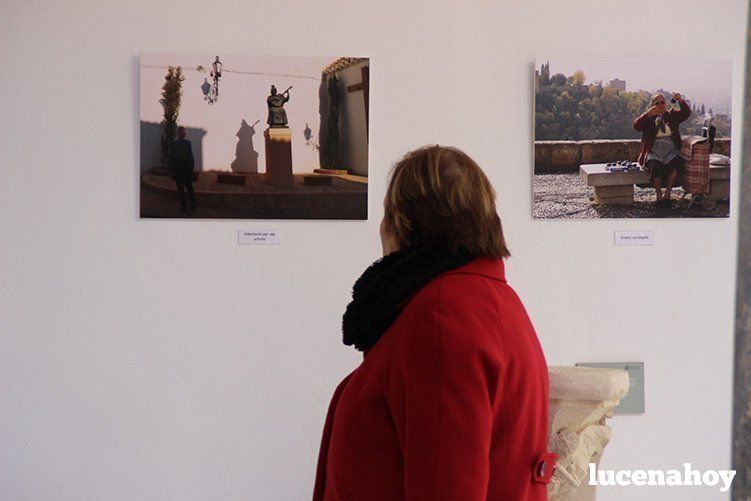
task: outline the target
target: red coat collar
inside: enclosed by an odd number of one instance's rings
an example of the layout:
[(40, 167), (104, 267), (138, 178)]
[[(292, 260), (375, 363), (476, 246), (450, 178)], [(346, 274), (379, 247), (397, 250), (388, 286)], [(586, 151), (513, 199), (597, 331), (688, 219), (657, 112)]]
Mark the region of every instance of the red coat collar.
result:
[(495, 280), (506, 282), (505, 271), (505, 265), (503, 261), (504, 260), (486, 257), (479, 257), (465, 265), (450, 271), (444, 273), (442, 276), (454, 274), (476, 274)]
[[(479, 257), (465, 265), (439, 275), (436, 279), (444, 276), (456, 274), (473, 274), (483, 276), (490, 279), (502, 282), (506, 282), (505, 271), (505, 265), (502, 259), (483, 257)], [(411, 297), (403, 301), (399, 306), (403, 308), (413, 298)], [(365, 358), (372, 347), (363, 350), (363, 358)]]

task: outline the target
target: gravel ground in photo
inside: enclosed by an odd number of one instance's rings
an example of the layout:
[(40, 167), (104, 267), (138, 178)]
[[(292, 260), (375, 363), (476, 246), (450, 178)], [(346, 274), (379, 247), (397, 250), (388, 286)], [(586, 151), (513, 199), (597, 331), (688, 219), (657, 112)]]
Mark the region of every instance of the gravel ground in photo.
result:
[(699, 217), (727, 217), (729, 213), (729, 201), (717, 201), (717, 206), (711, 211), (704, 210), (700, 204), (695, 204), (688, 210), (679, 203), (685, 192), (682, 188), (674, 188), (672, 194), (672, 209), (655, 209), (656, 194), (654, 188), (634, 188), (634, 206), (600, 206), (594, 204), (594, 188), (585, 185), (577, 173), (569, 174), (550, 174), (534, 175), (533, 186), (533, 217), (541, 219), (584, 219), (607, 218), (676, 218)]

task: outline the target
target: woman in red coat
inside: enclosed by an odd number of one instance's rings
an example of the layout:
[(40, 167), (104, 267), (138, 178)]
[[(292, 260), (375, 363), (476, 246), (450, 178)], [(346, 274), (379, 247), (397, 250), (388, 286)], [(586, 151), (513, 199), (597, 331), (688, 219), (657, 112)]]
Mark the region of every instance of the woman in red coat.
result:
[(548, 372), (537, 336), (521, 302), (506, 281), (503, 258), (509, 256), (496, 210), (492, 187), (477, 163), (457, 149), (434, 146), (410, 152), (393, 169), (385, 201), (385, 214), (381, 227), (384, 257), (369, 267), (357, 281), (343, 321), (344, 343), (364, 352), (364, 361), (337, 386), (328, 410), (318, 462), (313, 501), (414, 501), (547, 500), (546, 487), (554, 468), (555, 455), (547, 452), (548, 424)]

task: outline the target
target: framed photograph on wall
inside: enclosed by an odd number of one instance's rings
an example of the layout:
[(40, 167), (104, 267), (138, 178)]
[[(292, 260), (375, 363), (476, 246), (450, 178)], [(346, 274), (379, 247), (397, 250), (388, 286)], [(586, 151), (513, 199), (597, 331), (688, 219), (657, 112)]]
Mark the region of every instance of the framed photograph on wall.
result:
[(657, 58), (628, 59), (624, 58), (541, 58), (535, 63), (534, 86), (534, 146), (533, 217), (544, 219), (592, 219), (599, 218), (728, 217), (732, 169), (739, 169), (737, 159), (731, 159), (732, 87), (732, 63), (731, 59)]
[(210, 55), (142, 54), (140, 60), (140, 218), (186, 218), (221, 219), (236, 218), (313, 219), (367, 219), (369, 90), (370, 60), (365, 57), (301, 57)]

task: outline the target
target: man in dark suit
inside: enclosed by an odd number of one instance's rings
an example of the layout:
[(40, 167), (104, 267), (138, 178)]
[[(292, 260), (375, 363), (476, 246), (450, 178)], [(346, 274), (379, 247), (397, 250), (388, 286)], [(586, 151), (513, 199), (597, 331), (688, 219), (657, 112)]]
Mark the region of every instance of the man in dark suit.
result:
[[(184, 212), (188, 211), (188, 198), (190, 202), (190, 209), (196, 208), (196, 199), (192, 183), (192, 178), (194, 166), (194, 158), (190, 141), (185, 139), (186, 131), (184, 127), (180, 126), (177, 130), (178, 139), (174, 140), (171, 144), (169, 158), (170, 171), (176, 183), (180, 201), (180, 210)], [(188, 194), (186, 199), (186, 189)]]

